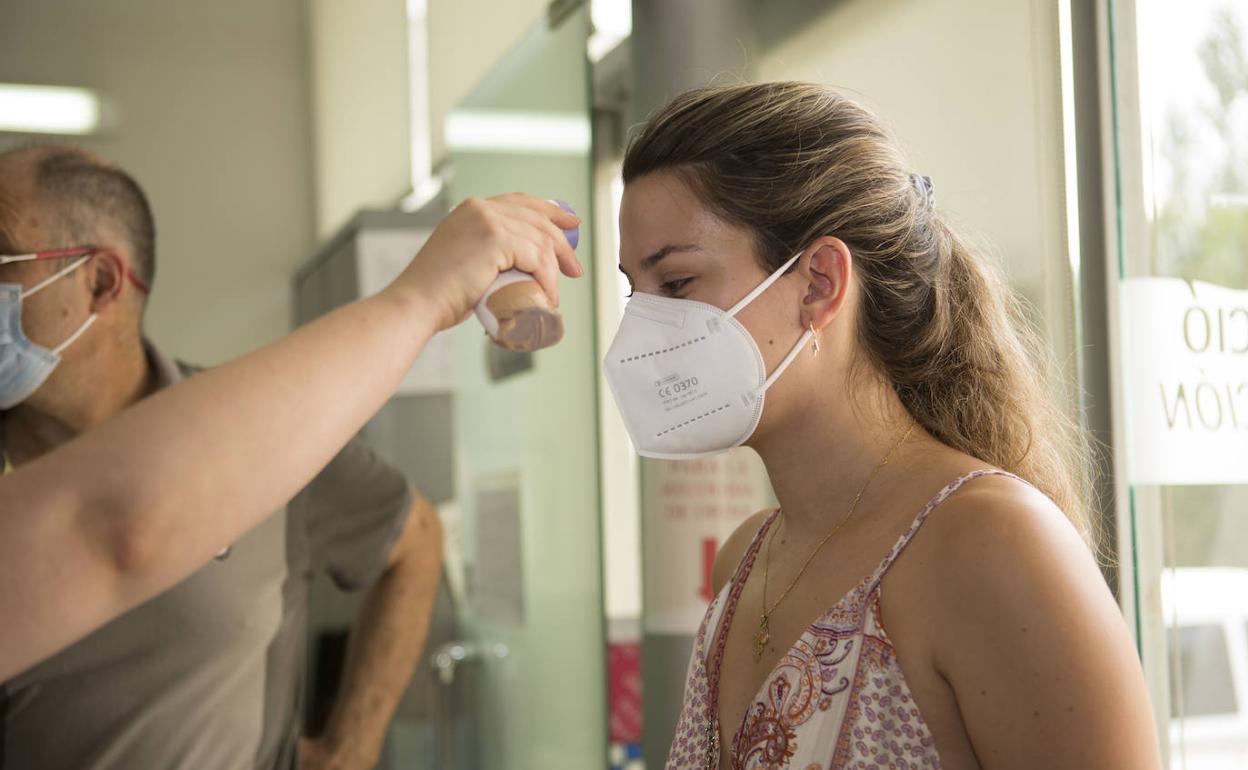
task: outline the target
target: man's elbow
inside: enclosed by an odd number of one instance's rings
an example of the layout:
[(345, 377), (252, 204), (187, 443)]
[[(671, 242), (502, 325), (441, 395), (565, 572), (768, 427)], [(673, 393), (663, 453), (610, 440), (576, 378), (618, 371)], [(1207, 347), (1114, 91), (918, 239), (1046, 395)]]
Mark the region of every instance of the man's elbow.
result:
[(426, 577), (431, 573), (436, 575), (441, 569), (443, 545), (443, 528), (437, 511), (433, 504), (417, 491), (413, 490), (413, 501), (399, 541), (392, 552), (391, 569), (402, 569)]
[(421, 561), (429, 561), (435, 569), (440, 569), (442, 558), (444, 533), (442, 524), (435, 506), (425, 498), (417, 493), (411, 514), (414, 518), (413, 522), (415, 531), (414, 538), (420, 551), (427, 556)]

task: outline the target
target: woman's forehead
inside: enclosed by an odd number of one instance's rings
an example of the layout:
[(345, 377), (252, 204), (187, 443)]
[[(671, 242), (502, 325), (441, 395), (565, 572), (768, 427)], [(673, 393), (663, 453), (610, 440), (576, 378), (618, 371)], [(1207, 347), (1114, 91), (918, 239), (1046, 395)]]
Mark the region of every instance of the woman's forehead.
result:
[(709, 250), (733, 235), (732, 228), (709, 211), (675, 174), (651, 174), (630, 182), (625, 188), (620, 211), (621, 264), (626, 270), (637, 266), (649, 256), (674, 246), (694, 246)]

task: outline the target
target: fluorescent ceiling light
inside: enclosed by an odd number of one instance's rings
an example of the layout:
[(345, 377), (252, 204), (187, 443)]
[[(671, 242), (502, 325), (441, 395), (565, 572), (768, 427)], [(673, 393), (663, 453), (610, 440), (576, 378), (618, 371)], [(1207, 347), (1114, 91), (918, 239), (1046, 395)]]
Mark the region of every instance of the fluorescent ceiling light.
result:
[(100, 105), (98, 95), (87, 89), (67, 87), (8, 84), (0, 84), (0, 132), (38, 133), (64, 135), (81, 135), (93, 133), (98, 129), (100, 121)]
[(595, 30), (606, 32), (622, 37), (628, 36), (632, 30), (631, 0), (591, 0), (591, 20)]
[(625, 39), (631, 35), (632, 27), (631, 0), (591, 0), (591, 18), (593, 30), (587, 45), (589, 58), (594, 63), (599, 62)]
[(589, 18), (593, 21), (594, 31), (589, 36), (589, 60), (597, 64), (633, 33), (633, 3), (629, 0), (593, 0), (589, 6)]
[(627, 38), (627, 35), (622, 36), (596, 29), (589, 37), (587, 43), (587, 51), (590, 61), (596, 64), (601, 61)]
[(522, 153), (568, 155), (581, 155), (589, 153), (591, 132), (588, 116), (578, 113), (526, 112), (492, 110), (456, 110), (448, 115), (445, 122), (445, 141), (450, 150), (487, 153)]

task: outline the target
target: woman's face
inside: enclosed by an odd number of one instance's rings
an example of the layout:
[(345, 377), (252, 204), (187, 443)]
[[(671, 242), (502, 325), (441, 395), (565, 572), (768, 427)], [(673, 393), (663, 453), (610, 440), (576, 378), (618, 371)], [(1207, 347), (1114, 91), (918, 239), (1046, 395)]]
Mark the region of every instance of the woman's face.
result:
[[(723, 221), (703, 206), (677, 174), (659, 171), (634, 180), (624, 190), (620, 218), (620, 267), (634, 291), (707, 303), (723, 309), (731, 308), (770, 274), (757, 262), (755, 242), (749, 231)], [(735, 316), (755, 338), (769, 374), (775, 369), (805, 330), (800, 314), (808, 283), (798, 271), (792, 271), (777, 281)], [(755, 436), (762, 435), (776, 404), (795, 390), (796, 371), (808, 355), (801, 355), (768, 392), (764, 415)]]

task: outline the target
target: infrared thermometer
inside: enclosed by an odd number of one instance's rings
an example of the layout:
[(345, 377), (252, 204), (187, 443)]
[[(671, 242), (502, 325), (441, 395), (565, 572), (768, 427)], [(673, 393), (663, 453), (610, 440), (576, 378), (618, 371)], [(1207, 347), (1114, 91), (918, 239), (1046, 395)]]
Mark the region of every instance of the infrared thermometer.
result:
[[(475, 308), (475, 314), (487, 333), (496, 344), (513, 351), (530, 352), (554, 345), (563, 338), (563, 317), (551, 304), (544, 291), (531, 275), (520, 270), (512, 269), (500, 273)], [(573, 250), (577, 247), (579, 240), (579, 227), (563, 231)], [(551, 201), (570, 213), (576, 214), (567, 203), (560, 201)]]

